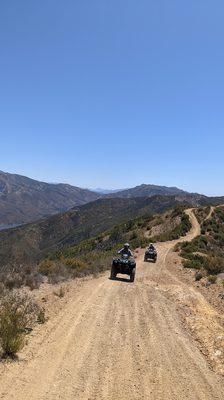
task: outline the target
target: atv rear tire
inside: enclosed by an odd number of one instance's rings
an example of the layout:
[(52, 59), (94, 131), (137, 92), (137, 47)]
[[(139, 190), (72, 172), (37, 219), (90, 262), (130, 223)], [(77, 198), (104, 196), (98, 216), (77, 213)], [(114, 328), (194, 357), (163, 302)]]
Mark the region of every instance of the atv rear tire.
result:
[(110, 279), (115, 279), (117, 275), (117, 273), (116, 269), (114, 265), (112, 265), (111, 270), (111, 274)]
[(136, 270), (134, 267), (130, 275), (130, 282), (134, 282), (135, 278), (135, 274)]

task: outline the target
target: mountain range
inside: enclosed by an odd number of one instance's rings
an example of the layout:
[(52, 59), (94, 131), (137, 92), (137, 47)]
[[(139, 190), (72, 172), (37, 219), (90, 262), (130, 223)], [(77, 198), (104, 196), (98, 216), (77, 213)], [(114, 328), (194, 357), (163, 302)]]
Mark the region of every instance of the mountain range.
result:
[(12, 264), (34, 263), (40, 260), (48, 254), (59, 250), (100, 234), (118, 224), (140, 216), (146, 216), (161, 212), (179, 205), (184, 207), (224, 203), (224, 197), (210, 198), (203, 195), (185, 192), (177, 188), (152, 185), (141, 185), (134, 188), (104, 195), (64, 184), (51, 184), (37, 181), (21, 176), (0, 172), (0, 223), (6, 228), (8, 224), (18, 224), (22, 225), (11, 229), (7, 229), (0, 231), (0, 265)]
[(104, 195), (118, 193), (124, 190), (125, 189), (109, 189), (97, 188), (95, 189), (89, 189), (91, 190), (102, 195)]
[(187, 193), (177, 188), (144, 184), (130, 189), (111, 190), (97, 189), (93, 191), (61, 183), (57, 184), (42, 182), (23, 176), (16, 174), (12, 174), (0, 171), (0, 230), (35, 221), (39, 219), (43, 218), (66, 211), (76, 206), (79, 206), (94, 201), (102, 197), (114, 198), (151, 197), (155, 195), (190, 195)]
[(189, 194), (189, 193), (175, 187), (169, 187), (156, 185), (148, 184), (143, 184), (132, 188), (121, 190), (118, 191), (120, 192), (112, 192), (108, 194), (108, 197), (116, 197), (118, 196), (123, 198), (138, 197), (143, 197), (147, 196), (151, 197), (157, 195), (171, 195), (169, 196), (176, 195), (182, 195)]
[(0, 171), (0, 226), (5, 227), (12, 225), (17, 225), (37, 220), (44, 217), (65, 211), (75, 206), (81, 205), (97, 199), (101, 196), (100, 195), (89, 190), (83, 189), (66, 184), (53, 184), (37, 181), (20, 175), (7, 173)]
[(97, 189), (93, 191), (61, 183), (57, 184), (42, 182), (23, 176), (16, 174), (12, 174), (0, 171), (0, 230), (20, 225), (31, 222), (57, 214), (68, 210), (74, 207), (80, 206), (96, 200), (100, 198), (124, 198), (163, 196), (175, 196), (181, 201), (185, 200), (191, 204), (196, 206), (204, 201), (206, 203), (207, 197), (200, 194), (192, 193), (187, 192), (175, 187), (170, 187), (148, 184), (143, 184), (133, 188), (116, 190)]

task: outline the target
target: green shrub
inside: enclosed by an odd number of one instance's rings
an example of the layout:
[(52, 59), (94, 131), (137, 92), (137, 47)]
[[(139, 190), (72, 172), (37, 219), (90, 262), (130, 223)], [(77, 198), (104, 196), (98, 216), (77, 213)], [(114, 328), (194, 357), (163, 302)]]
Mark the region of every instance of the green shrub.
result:
[(184, 260), (183, 263), (182, 262), (184, 268), (196, 269), (200, 269), (202, 267), (201, 262), (197, 259), (194, 259), (190, 260)]
[(205, 261), (204, 267), (207, 271), (208, 273), (212, 275), (214, 274), (218, 274), (224, 271), (224, 262), (223, 258), (217, 257), (210, 255)]

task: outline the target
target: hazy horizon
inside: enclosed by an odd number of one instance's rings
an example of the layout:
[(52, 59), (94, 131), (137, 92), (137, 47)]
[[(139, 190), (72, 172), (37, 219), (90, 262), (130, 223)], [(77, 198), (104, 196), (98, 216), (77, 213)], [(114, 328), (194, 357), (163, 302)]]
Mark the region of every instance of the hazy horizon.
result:
[(55, 181), (51, 181), (44, 179), (46, 178), (41, 179), (31, 176), (17, 172), (3, 171), (0, 167), (0, 172), (14, 174), (21, 175), (32, 179), (37, 180), (51, 184), (67, 184), (85, 189), (87, 189), (93, 191), (117, 191), (126, 190), (137, 186), (144, 185), (151, 185), (171, 187), (175, 187), (188, 192), (193, 193), (203, 194), (209, 196), (224, 196), (224, 191), (219, 193), (209, 193), (201, 192), (197, 190), (194, 191), (186, 188), (184, 186), (178, 185), (170, 185), (165, 183), (145, 182), (138, 182), (129, 186), (124, 187), (109, 187), (95, 186), (78, 185), (74, 182), (71, 182), (65, 179), (61, 181), (53, 180)]

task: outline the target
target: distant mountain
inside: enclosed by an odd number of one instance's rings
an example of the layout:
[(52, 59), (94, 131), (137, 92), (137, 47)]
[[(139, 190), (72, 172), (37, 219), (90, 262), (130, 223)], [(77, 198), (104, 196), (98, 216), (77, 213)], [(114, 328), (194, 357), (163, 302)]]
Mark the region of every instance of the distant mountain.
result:
[(180, 195), (184, 195), (189, 193), (175, 187), (169, 187), (156, 185), (148, 184), (143, 184), (132, 188), (119, 191), (119, 193), (112, 193), (108, 194), (108, 197), (116, 197), (118, 196), (123, 198), (140, 197), (151, 197), (156, 195), (167, 196)]
[(110, 194), (114, 193), (112, 194), (118, 193), (124, 190), (125, 189), (107, 189), (97, 188), (92, 190), (96, 193), (104, 194), (107, 195), (105, 194)]
[(41, 182), (19, 175), (11, 174), (0, 171), (0, 227), (26, 223), (32, 221), (67, 210), (75, 206), (81, 205), (95, 200), (100, 197), (100, 195), (89, 190), (83, 189), (66, 184), (52, 184)]
[(185, 202), (195, 207), (202, 205), (213, 204), (215, 205), (224, 203), (224, 197), (208, 197), (202, 194), (195, 193), (191, 193), (180, 189), (176, 187), (170, 187), (148, 184), (143, 184), (132, 188), (120, 191), (117, 193), (111, 193), (103, 196), (109, 198), (117, 197), (122, 198), (152, 197), (155, 196), (174, 196), (177, 201), (181, 202)]

